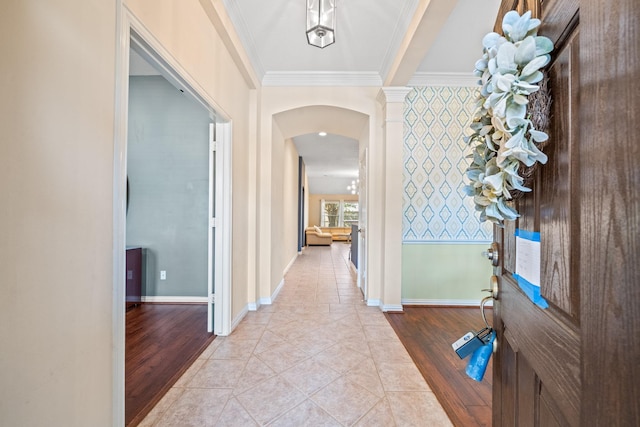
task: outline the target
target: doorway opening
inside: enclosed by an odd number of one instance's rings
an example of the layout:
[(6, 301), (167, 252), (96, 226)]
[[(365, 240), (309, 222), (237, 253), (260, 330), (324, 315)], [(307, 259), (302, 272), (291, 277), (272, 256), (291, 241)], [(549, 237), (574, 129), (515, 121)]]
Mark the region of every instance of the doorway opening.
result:
[[(132, 417), (125, 409), (125, 350), (129, 351), (129, 316), (125, 304), (134, 307), (139, 304), (162, 303), (166, 309), (169, 303), (200, 303), (202, 308), (197, 315), (198, 329), (205, 337), (228, 334), (230, 326), (231, 254), (231, 159), (230, 155), (231, 123), (219, 114), (215, 104), (197, 84), (128, 11), (124, 11), (119, 50), (117, 130), (114, 153), (114, 251), (113, 344), (114, 352), (113, 383), (114, 419), (119, 424), (132, 421)], [(142, 249), (140, 272), (129, 269), (125, 255), (127, 246)], [(139, 290), (135, 296), (127, 293), (127, 278), (139, 278)], [(160, 386), (165, 392), (179, 377), (178, 372)], [(140, 65), (139, 59), (147, 70), (130, 77), (130, 72)], [(197, 356), (186, 355), (185, 364), (189, 365)], [(176, 130), (176, 118), (183, 126)], [(138, 109), (135, 120), (131, 115)], [(187, 369), (179, 365), (178, 371)]]
[(354, 252), (354, 258), (350, 260), (356, 270), (358, 284), (366, 301), (368, 297), (366, 282), (367, 250), (364, 231), (367, 223), (367, 152), (370, 133), (370, 119), (368, 115), (354, 110), (328, 105), (310, 105), (283, 111), (273, 115), (273, 122), (285, 142), (292, 141), (299, 157), (297, 162), (298, 172), (297, 204), (298, 208), (297, 233), (298, 252), (300, 252), (306, 240), (306, 235), (315, 226), (319, 227), (324, 234), (331, 232), (335, 244), (352, 244), (358, 247)]

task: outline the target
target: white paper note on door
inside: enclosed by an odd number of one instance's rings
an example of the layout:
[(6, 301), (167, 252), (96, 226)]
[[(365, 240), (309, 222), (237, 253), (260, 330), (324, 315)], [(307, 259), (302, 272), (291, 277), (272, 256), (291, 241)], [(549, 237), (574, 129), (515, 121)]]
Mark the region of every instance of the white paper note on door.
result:
[(531, 284), (540, 287), (540, 240), (539, 233), (517, 230), (516, 237), (516, 274), (527, 281)]

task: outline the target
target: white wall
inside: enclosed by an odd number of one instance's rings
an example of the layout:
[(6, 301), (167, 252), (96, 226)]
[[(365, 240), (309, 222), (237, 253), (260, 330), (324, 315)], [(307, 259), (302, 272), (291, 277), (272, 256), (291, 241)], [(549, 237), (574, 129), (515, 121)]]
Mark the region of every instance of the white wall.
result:
[(1, 79), (4, 93), (0, 100), (0, 195), (0, 221), (3, 230), (0, 246), (0, 426), (111, 426), (112, 356), (112, 222), (116, 2), (100, 0), (54, 0), (46, 1), (20, 0), (4, 2), (0, 20)]
[[(0, 22), (3, 94), (0, 104), (1, 123), (0, 189), (3, 198), (0, 208), (3, 236), (0, 240), (0, 380), (0, 426), (118, 426), (122, 420), (114, 420), (113, 345), (113, 234), (115, 81), (118, 0), (52, 1), (19, 0), (4, 2)], [(256, 237), (248, 233), (255, 218), (255, 165), (249, 161), (256, 158), (255, 132), (256, 110), (250, 103), (255, 97), (198, 0), (183, 0), (178, 8), (172, 0), (131, 0), (126, 3), (143, 25), (214, 101), (225, 119), (233, 121), (233, 257), (243, 261), (233, 263), (233, 316), (246, 307), (248, 288), (255, 283), (250, 273), (254, 257), (248, 246)]]
[(273, 125), (272, 157), (280, 160), (277, 168), (272, 169), (271, 178), (272, 199), (271, 206), (271, 241), (275, 243), (271, 251), (271, 258), (270, 279), (267, 297), (273, 295), (283, 278), (286, 269), (297, 255), (298, 203), (298, 154), (292, 140), (284, 138), (277, 125)]

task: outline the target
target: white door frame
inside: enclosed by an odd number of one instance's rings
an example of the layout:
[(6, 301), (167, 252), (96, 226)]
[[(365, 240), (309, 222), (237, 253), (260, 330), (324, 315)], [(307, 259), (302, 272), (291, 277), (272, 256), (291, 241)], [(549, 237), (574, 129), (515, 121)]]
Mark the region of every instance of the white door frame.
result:
[[(368, 170), (369, 164), (368, 151), (368, 147), (366, 147), (359, 165), (360, 185), (361, 185), (359, 202), (360, 218), (358, 226), (358, 233), (356, 237), (358, 242), (357, 261), (358, 266), (357, 271), (357, 285), (361, 290), (366, 302), (368, 299), (367, 272), (367, 246), (368, 242), (367, 237), (367, 219), (369, 198), (367, 194), (369, 184), (368, 179), (369, 175)], [(361, 202), (364, 197), (364, 203)]]
[(114, 149), (113, 218), (113, 262), (112, 335), (113, 379), (112, 404), (113, 425), (124, 425), (125, 343), (125, 286), (126, 206), (127, 147), (129, 79), (129, 50), (133, 43), (146, 59), (155, 64), (168, 81), (190, 95), (215, 117), (218, 140), (218, 154), (221, 158), (219, 164), (221, 168), (217, 178), (216, 204), (220, 210), (216, 224), (216, 273), (218, 277), (215, 284), (216, 304), (214, 319), (214, 332), (219, 335), (229, 335), (231, 325), (231, 135), (232, 123), (223, 111), (189, 75), (161, 44), (119, 0), (117, 4), (118, 37), (116, 48), (116, 75)]
[(213, 332), (217, 335), (225, 336), (231, 333), (231, 298), (232, 258), (231, 253), (232, 241), (231, 236), (232, 224), (231, 171), (232, 159), (231, 155), (232, 127), (230, 122), (215, 123), (216, 164), (215, 195), (216, 210), (215, 215), (215, 274), (213, 286), (215, 301)]

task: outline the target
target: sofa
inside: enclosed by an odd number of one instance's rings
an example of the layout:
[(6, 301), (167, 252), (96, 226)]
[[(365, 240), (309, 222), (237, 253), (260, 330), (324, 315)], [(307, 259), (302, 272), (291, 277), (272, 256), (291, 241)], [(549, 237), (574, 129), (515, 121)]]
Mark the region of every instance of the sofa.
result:
[(305, 228), (306, 240), (306, 245), (331, 245), (333, 240), (331, 233), (323, 232), (320, 228), (315, 226)]
[(333, 241), (344, 241), (346, 242), (351, 240), (351, 227), (320, 227), (321, 231), (325, 233), (331, 233)]

